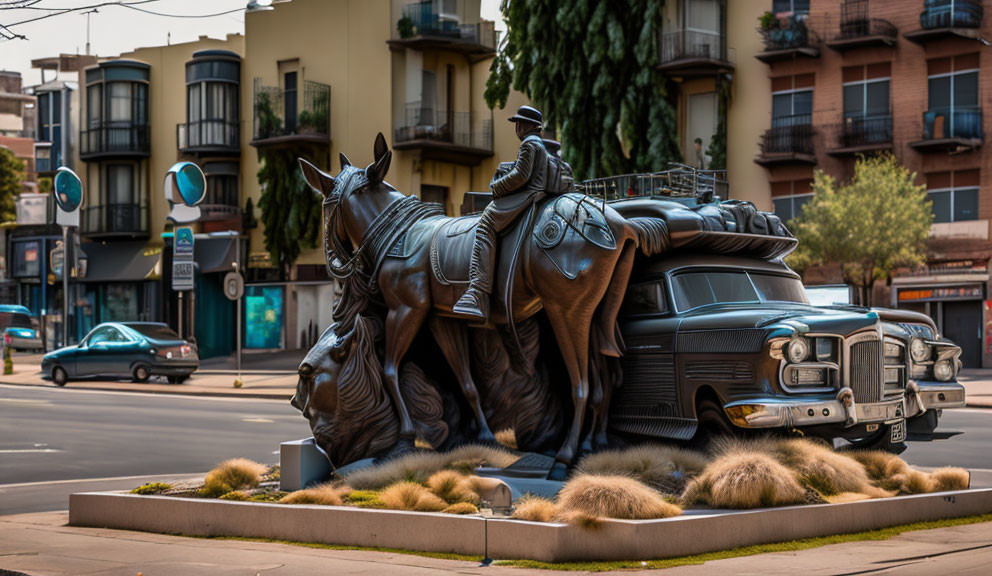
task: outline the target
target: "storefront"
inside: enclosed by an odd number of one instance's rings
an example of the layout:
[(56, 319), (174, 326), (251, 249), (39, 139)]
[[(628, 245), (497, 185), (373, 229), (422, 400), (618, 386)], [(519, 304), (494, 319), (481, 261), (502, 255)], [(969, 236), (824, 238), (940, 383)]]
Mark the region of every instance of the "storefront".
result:
[(111, 321), (160, 321), (159, 309), (161, 268), (161, 248), (141, 242), (118, 242), (113, 244), (83, 243), (81, 247), (87, 258), (86, 274), (80, 279), (81, 287), (76, 304), (77, 333), (85, 334), (99, 323)]

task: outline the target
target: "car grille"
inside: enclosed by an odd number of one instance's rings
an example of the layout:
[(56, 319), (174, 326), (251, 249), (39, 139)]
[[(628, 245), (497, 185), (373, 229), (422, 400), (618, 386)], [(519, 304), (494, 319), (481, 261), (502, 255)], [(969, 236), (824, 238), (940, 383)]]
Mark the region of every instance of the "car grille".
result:
[(850, 383), (854, 396), (855, 402), (877, 402), (881, 400), (882, 393), (881, 354), (881, 341), (876, 340), (855, 343), (851, 348)]

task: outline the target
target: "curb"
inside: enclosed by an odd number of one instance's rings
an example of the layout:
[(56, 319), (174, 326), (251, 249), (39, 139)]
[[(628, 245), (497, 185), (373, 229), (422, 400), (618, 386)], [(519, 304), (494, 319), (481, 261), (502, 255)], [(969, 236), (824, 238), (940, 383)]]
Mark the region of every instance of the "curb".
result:
[[(146, 390), (106, 386), (89, 386), (81, 388), (73, 388), (69, 385), (68, 389), (87, 391), (129, 392), (147, 394), (194, 396), (225, 398), (236, 398), (278, 400), (288, 400), (292, 397), (294, 390), (289, 389), (284, 393), (236, 392), (208, 391), (189, 389), (163, 390)], [(0, 381), (2, 385), (30, 388), (62, 389), (58, 386), (47, 384), (38, 384)]]
[(325, 506), (255, 503), (158, 496), (141, 496), (117, 492), (76, 493), (70, 496), (69, 525), (212, 537), (227, 536), (479, 555), (500, 559), (530, 559), (548, 562), (626, 560), (645, 560), (726, 550), (738, 547), (865, 531), (922, 522), (992, 513), (992, 489), (978, 489), (871, 500), (840, 504), (826, 504), (743, 511), (711, 511), (659, 520), (604, 520), (596, 531), (563, 524), (426, 513)]

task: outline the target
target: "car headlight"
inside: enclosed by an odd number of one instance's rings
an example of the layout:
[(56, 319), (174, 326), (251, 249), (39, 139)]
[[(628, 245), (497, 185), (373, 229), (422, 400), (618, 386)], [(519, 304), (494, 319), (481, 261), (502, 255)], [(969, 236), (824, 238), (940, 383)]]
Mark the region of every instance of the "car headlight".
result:
[(948, 381), (952, 379), (954, 375), (954, 370), (950, 360), (944, 360), (935, 364), (933, 369), (935, 378), (941, 381)]
[(791, 363), (797, 363), (801, 362), (807, 358), (809, 354), (810, 348), (808, 341), (804, 338), (798, 337), (791, 340), (788, 344), (786, 352), (787, 358)]
[(910, 345), (910, 349), (912, 360), (917, 363), (925, 362), (931, 359), (931, 347), (919, 338), (913, 338)]

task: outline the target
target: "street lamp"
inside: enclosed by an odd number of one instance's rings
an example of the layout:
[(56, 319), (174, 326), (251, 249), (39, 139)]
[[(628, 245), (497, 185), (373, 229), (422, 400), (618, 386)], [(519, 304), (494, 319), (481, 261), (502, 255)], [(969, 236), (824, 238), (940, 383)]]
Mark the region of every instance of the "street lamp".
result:
[(53, 194), (57, 209), (56, 222), (62, 226), (63, 239), (62, 266), (63, 294), (62, 327), (62, 346), (68, 346), (69, 322), (69, 277), (71, 269), (69, 265), (69, 242), (70, 230), (79, 227), (79, 210), (82, 200), (82, 183), (77, 174), (68, 168), (60, 167), (55, 174), (53, 185)]
[(195, 222), (200, 218), (200, 209), (197, 205), (202, 201), (206, 193), (206, 179), (201, 169), (193, 162), (177, 162), (167, 171), (164, 184), (165, 197), (171, 208), (167, 220), (172, 222), (174, 226), (172, 279), (172, 289), (177, 292), (179, 312), (178, 317), (178, 332), (182, 338), (183, 314), (183, 291), (194, 290), (194, 239), (192, 229), (188, 227), (177, 227), (177, 225)]

